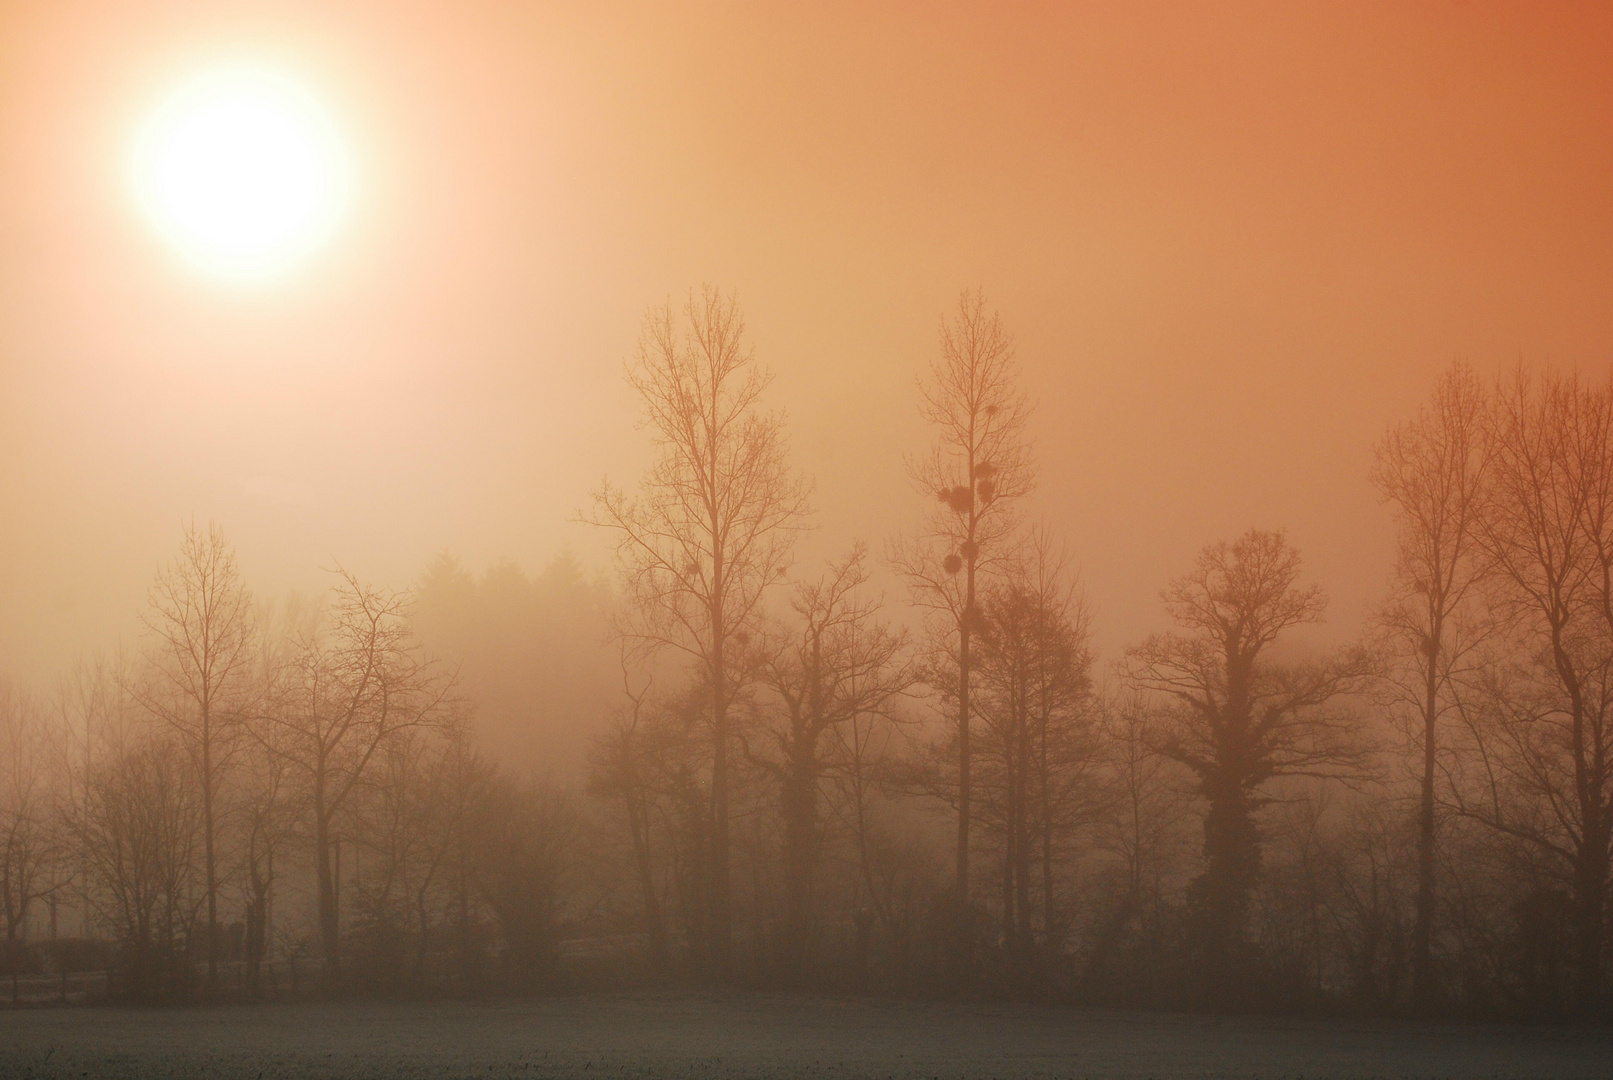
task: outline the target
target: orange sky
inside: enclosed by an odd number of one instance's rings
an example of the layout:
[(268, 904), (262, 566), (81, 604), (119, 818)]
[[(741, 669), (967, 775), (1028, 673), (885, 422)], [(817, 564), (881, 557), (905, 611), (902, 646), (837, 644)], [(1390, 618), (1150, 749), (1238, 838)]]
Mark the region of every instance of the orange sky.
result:
[[(1083, 569), (1106, 653), (1160, 624), (1157, 591), (1205, 542), (1252, 526), (1286, 526), (1334, 600), (1332, 634), (1355, 633), (1389, 570), (1389, 524), (1365, 480), (1373, 438), (1416, 406), (1438, 369), (1459, 355), (1486, 369), (1521, 357), (1604, 371), (1613, 347), (1613, 7), (1530, 4), (641, 5), (33, 2), (0, 1), (0, 671), (42, 681), (69, 654), (129, 634), (148, 579), (190, 517), (220, 519), (260, 588), (314, 587), (337, 558), (376, 580), (403, 583), (444, 546), (478, 567), (505, 553), (532, 567), (566, 545), (602, 566), (598, 537), (568, 520), (603, 474), (635, 479), (646, 453), (621, 371), (646, 305), (706, 280), (737, 289), (821, 510), (807, 559), (910, 525), (924, 504), (908, 491), (901, 455), (924, 446), (912, 381), (933, 354), (937, 319), (962, 286), (983, 286), (1019, 339), (1043, 474), (1036, 510), (1062, 529)], [(239, 55), (299, 73), (348, 133), (358, 162), (357, 209), (331, 246), (272, 288), (241, 292), (206, 279), (174, 255), (135, 209), (126, 162), (136, 125), (191, 70)]]

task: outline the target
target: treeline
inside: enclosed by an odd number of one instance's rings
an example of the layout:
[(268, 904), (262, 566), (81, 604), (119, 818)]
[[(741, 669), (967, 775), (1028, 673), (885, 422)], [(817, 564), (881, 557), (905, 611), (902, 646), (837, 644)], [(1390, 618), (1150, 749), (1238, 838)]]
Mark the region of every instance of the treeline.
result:
[[(924, 507), (877, 552), (857, 542), (817, 573), (795, 571), (791, 552), (814, 492), (790, 467), (782, 417), (763, 408), (766, 385), (734, 300), (708, 288), (649, 316), (631, 372), (657, 456), (637, 486), (601, 485), (586, 516), (616, 541), (620, 584), (610, 594), (563, 567), (535, 583), (508, 566), (478, 578), (438, 559), (411, 598), (342, 577), (323, 606), (254, 603), (218, 530), (193, 530), (153, 588), (141, 651), (84, 669), (52, 695), (0, 694), (0, 886), (12, 973), (67, 964), (64, 940), (100, 942), (118, 994), (149, 999), (287, 991), (282, 970), (301, 971), (307, 992), (475, 994), (595, 979), (624, 984), (678, 980), (1239, 1009), (1294, 1009), (1608, 1020), (1608, 882), (1613, 856), (1613, 384), (1520, 369), (1492, 382), (1453, 366), (1418, 413), (1380, 440), (1372, 478), (1399, 522), (1399, 555), (1380, 610), (1354, 645), (1323, 651), (1305, 642), (1327, 606), (1283, 532), (1255, 530), (1208, 546), (1161, 594), (1172, 625), (1100, 668), (1090, 643), (1090, 615), (1059, 539), (1025, 513), (1036, 472), (1011, 337), (979, 295), (965, 295), (948, 320), (918, 403), (936, 438), (908, 467)], [(539, 667), (597, 681), (600, 651), (573, 653), (579, 626), (615, 654), (615, 706), (563, 689), (574, 731), (593, 731), (583, 765), (529, 778), (477, 750), (475, 709), (549, 717)], [(529, 623), (545, 654), (529, 669), (510, 641)], [(904, 585), (901, 609), (872, 586), (882, 567)], [(453, 666), (428, 659), (415, 630), (446, 649)]]
[[(559, 853), (546, 845), (565, 834), (566, 805), (547, 787), (500, 773), (476, 752), (450, 672), (422, 657), (400, 593), (368, 587), (343, 573), (325, 606), (259, 606), (243, 587), (232, 548), (216, 527), (188, 530), (179, 554), (152, 585), (142, 651), (82, 665), (47, 698), (0, 690), (4, 774), (0, 784), (0, 896), (6, 914), (5, 964), (10, 977), (108, 967), (107, 989), (115, 998), (152, 1001), (265, 990), (264, 965), (279, 959), (294, 993), (301, 959), (310, 990), (376, 990), (436, 982), (470, 985), (501, 976), (516, 986), (541, 981), (550, 969)], [(496, 934), (507, 973), (486, 971), (489, 934)], [(449, 952), (458, 968), (441, 971)]]

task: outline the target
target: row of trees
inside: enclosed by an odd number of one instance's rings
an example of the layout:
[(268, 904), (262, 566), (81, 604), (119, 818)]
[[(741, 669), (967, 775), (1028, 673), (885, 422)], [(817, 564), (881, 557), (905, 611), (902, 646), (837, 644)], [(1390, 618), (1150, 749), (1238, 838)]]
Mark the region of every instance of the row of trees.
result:
[[(1603, 1010), (1610, 833), (1609, 676), (1613, 654), (1613, 389), (1525, 371), (1489, 386), (1461, 365), (1446, 374), (1421, 414), (1383, 439), (1372, 478), (1399, 515), (1400, 551), (1391, 597), (1357, 645), (1319, 652), (1291, 633), (1323, 619), (1326, 602), (1282, 533), (1257, 531), (1212, 546), (1162, 594), (1175, 629), (1128, 648), (1104, 689), (1094, 687), (1085, 610), (1050, 536), (1019, 513), (1035, 481), (1011, 339), (979, 295), (966, 295), (942, 329), (940, 358), (922, 385), (921, 409), (937, 440), (909, 469), (933, 510), (886, 553), (926, 620), (912, 639), (881, 622), (860, 547), (817, 582), (795, 585), (786, 619), (770, 621), (762, 597), (779, 582), (808, 494), (784, 463), (782, 419), (757, 405), (763, 388), (734, 302), (710, 289), (690, 297), (681, 325), (669, 307), (652, 314), (632, 378), (661, 453), (635, 497), (605, 485), (590, 520), (615, 532), (627, 590), (618, 633), (633, 660), (683, 653), (686, 680), (655, 703), (628, 686), (633, 706), (599, 748), (593, 782), (624, 808), (653, 956), (664, 965), (670, 936), (655, 866), (666, 865), (690, 957), (719, 979), (732, 973), (734, 822), (773, 822), (781, 875), (776, 929), (752, 920), (751, 946), (787, 979), (810, 978), (822, 953), (824, 900), (834, 894), (862, 969), (874, 934), (911, 971), (915, 933), (925, 937), (927, 972), (965, 988), (997, 976), (1016, 986), (1040, 985), (1084, 955), (1083, 984), (1148, 982), (1151, 997), (1228, 1003), (1340, 992), (1379, 1005)], [(944, 807), (955, 829), (951, 881), (892, 883), (901, 856), (879, 849), (904, 822), (934, 848), (922, 806)], [(1293, 830), (1282, 856), (1301, 854), (1302, 900), (1269, 892), (1281, 877), (1267, 861), (1280, 822)], [(928, 892), (918, 924), (897, 925), (900, 890)], [(826, 849), (839, 861), (839, 890), (823, 891), (818, 866)], [(1199, 869), (1181, 844), (1194, 809), (1201, 824)]]
[[(538, 586), (507, 566), (477, 580), (441, 559), (421, 578), (419, 605), (343, 574), (325, 604), (265, 606), (249, 598), (218, 530), (194, 530), (154, 586), (141, 653), (90, 669), (49, 698), (0, 691), (0, 894), (12, 970), (38, 961), (22, 941), (43, 910), (111, 943), (131, 993), (220, 986), (223, 963), (254, 984), (268, 961), (316, 957), (330, 987), (473, 989), (604, 969), (615, 976), (1072, 996), (1111, 1002), (1280, 1007), (1326, 1002), (1370, 1009), (1604, 1016), (1613, 778), (1613, 387), (1522, 371), (1492, 383), (1455, 366), (1416, 416), (1381, 441), (1372, 478), (1398, 516), (1400, 551), (1388, 600), (1357, 643), (1320, 650), (1304, 634), (1327, 604), (1282, 532), (1254, 530), (1208, 547), (1162, 594), (1172, 624), (1100, 669), (1090, 644), (1090, 616), (1059, 541), (1023, 513), (1036, 478), (1011, 337), (978, 294), (961, 298), (919, 400), (936, 440), (909, 468), (929, 511), (877, 556), (857, 543), (817, 574), (791, 575), (793, 537), (807, 520), (811, 490), (789, 467), (783, 418), (762, 408), (766, 387), (734, 300), (708, 288), (650, 316), (631, 372), (658, 455), (638, 487), (602, 485), (586, 518), (615, 537), (622, 582), (614, 597), (570, 571), (543, 577), (542, 594), (573, 598), (533, 639), (561, 643), (579, 620), (608, 614), (622, 689), (614, 712), (573, 718), (595, 729), (583, 771), (517, 780), (476, 752), (472, 699), (508, 711), (523, 626), (542, 624), (541, 607), (509, 605)], [(416, 644), (418, 625), (459, 627), (466, 642), (498, 624), (497, 660), (464, 654), (461, 682)], [(873, 577), (893, 569), (913, 603), (889, 613)]]
[[(481, 954), (486, 925), (498, 925), (520, 971), (539, 972), (550, 959), (542, 921), (553, 916), (528, 887), (552, 879), (558, 851), (540, 845), (565, 838), (564, 811), (543, 786), (504, 777), (477, 754), (449, 673), (421, 657), (401, 594), (368, 587), (343, 572), (326, 605), (267, 608), (254, 602), (242, 583), (232, 549), (215, 526), (187, 531), (178, 558), (156, 576), (145, 618), (148, 633), (139, 654), (86, 665), (46, 700), (8, 688), (0, 697), (0, 730), (8, 749), (0, 822), (8, 837), (0, 853), (0, 886), (7, 918), (7, 961), (14, 975), (39, 963), (23, 946), (31, 911), (45, 905), (55, 939), (62, 909), (75, 913), (80, 935), (114, 942), (113, 986), (128, 997), (153, 998), (220, 989), (220, 962), (235, 961), (238, 982), (257, 988), (265, 959), (316, 954), (326, 983), (343, 986), (348, 941), (358, 941), (357, 979), (395, 983), (409, 957), (417, 977), (448, 938), (464, 964)], [(301, 902), (276, 933), (272, 910), (278, 894)], [(529, 827), (534, 837), (506, 846), (494, 839)]]
[(1392, 712), (1404, 720), (1418, 767), (1417, 894), (1413, 945), (1415, 998), (1426, 1005), (1442, 993), (1438, 957), (1443, 822), (1478, 825), (1506, 861), (1528, 868), (1534, 906), (1565, 908), (1571, 989), (1550, 988), (1591, 1013), (1602, 1004), (1608, 947), (1605, 929), (1613, 822), (1613, 487), (1613, 386), (1587, 384), (1574, 375), (1515, 373), (1490, 387), (1460, 366), (1444, 377), (1418, 419), (1391, 432), (1381, 446), (1374, 480), (1401, 513), (1401, 541), (1394, 596), (1384, 618)]

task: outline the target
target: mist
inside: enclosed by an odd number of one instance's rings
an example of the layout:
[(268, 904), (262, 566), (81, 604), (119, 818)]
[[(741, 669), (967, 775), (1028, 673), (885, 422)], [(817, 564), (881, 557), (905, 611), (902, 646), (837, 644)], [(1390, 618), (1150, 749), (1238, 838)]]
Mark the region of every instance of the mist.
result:
[[(770, 992), (792, 996), (826, 1040), (756, 1052), (778, 1076), (866, 1037), (839, 1002), (890, 1002), (893, 1056), (926, 1045), (946, 1001), (960, 1040), (924, 1075), (1009, 1071), (977, 1008), (1295, 1015), (1319, 1026), (1296, 1042), (1250, 1018), (1251, 1068), (1279, 1075), (1346, 1015), (1378, 1024), (1351, 1053), (1419, 1068), (1434, 1023), (1569, 1025), (1556, 1075), (1578, 1075), (1612, 1016), (1613, 719), (1606, 711), (1613, 434), (1613, 18), (1595, 4), (544, 5), (505, 3), (0, 3), (0, 825), (5, 934), (0, 999), (15, 1005), (251, 1006), (273, 1032), (313, 1003), (406, 1002), (429, 1027), (447, 1000), (604, 1002), (647, 1031), (709, 991), (752, 996), (689, 1021), (715, 1038), (776, 1026)], [(238, 157), (284, 144), (261, 185), (173, 114), (216, 80)], [(1196, 1033), (1135, 1071), (1191, 1076), (1235, 1065)], [(1016, 1019), (1046, 1070), (1103, 1070), (1065, 1040), (1027, 1011)], [(231, 1067), (297, 1063), (244, 1036)], [(553, 1071), (579, 1071), (610, 1024), (569, 1045)], [(361, 1074), (429, 1061), (377, 1052), (343, 1066)], [(502, 1028), (454, 1034), (515, 1060)], [(1540, 1048), (1501, 1041), (1488, 1060), (1529, 1062)]]

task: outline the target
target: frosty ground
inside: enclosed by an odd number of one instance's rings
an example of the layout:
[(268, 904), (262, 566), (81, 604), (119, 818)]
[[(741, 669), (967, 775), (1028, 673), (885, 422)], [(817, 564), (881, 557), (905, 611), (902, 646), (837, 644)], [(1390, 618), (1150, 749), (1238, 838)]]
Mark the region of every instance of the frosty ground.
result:
[(969, 1005), (744, 993), (714, 994), (593, 994), (496, 1003), (314, 1003), (169, 1009), (67, 1008), (0, 1012), (0, 1077), (318, 1078), (399, 1077), (811, 1077), (946, 1078), (970, 1077), (1271, 1078), (1461, 1077), (1600, 1078), (1613, 1075), (1613, 1036), (1606, 1031), (1328, 1020), (1237, 1018), (995, 1005)]

